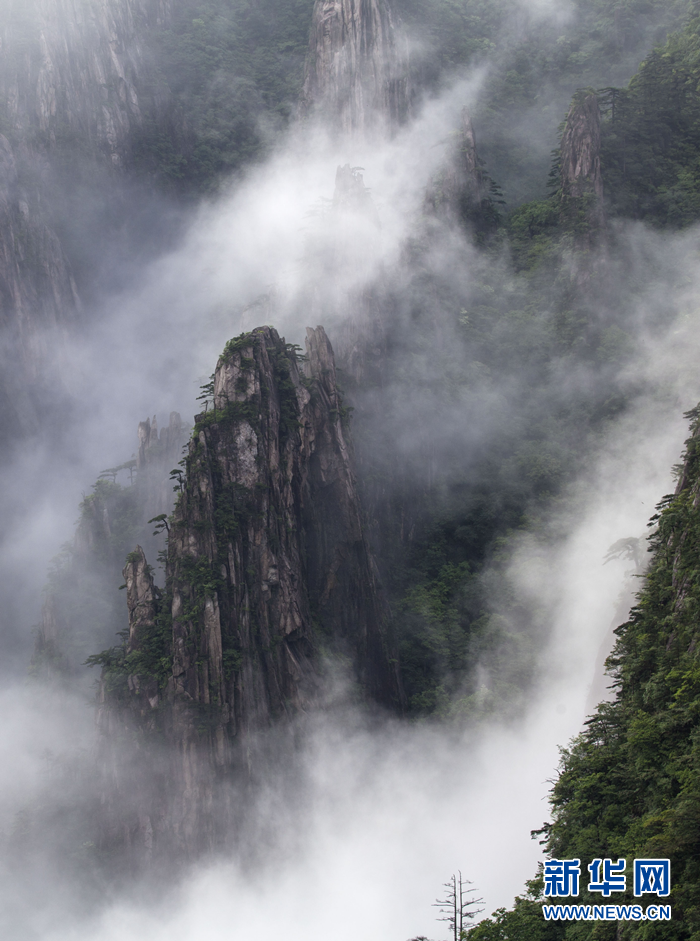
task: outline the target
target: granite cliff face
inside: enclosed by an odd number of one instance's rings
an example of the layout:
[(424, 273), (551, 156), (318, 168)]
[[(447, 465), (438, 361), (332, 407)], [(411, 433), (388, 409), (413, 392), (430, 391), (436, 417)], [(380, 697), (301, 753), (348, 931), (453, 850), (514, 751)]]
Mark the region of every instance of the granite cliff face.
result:
[[(46, 354), (60, 349), (67, 332), (78, 322), (81, 312), (72, 249), (63, 231), (65, 220), (85, 212), (64, 196), (67, 180), (87, 202), (94, 198), (85, 191), (98, 186), (96, 174), (108, 171), (99, 188), (109, 186), (109, 172), (126, 168), (134, 132), (162, 109), (146, 42), (150, 30), (163, 27), (169, 19), (169, 0), (102, 0), (87, 4), (70, 0), (36, 0), (23, 4), (12, 0), (0, 14), (0, 114), (4, 136), (0, 136), (0, 344), (13, 354), (3, 357), (0, 396), (7, 405), (0, 423), (0, 437), (38, 429), (48, 401), (54, 401), (63, 377), (48, 374), (57, 357)], [(37, 379), (45, 376), (54, 393), (45, 397)], [(79, 237), (78, 229), (74, 225), (73, 240)]]
[(479, 239), (497, 227), (498, 216), (492, 200), (492, 184), (477, 153), (476, 138), (470, 114), (467, 108), (462, 108), (459, 126), (453, 137), (454, 141), (448, 152), (445, 166), (428, 187), (426, 195), (426, 205), (429, 215), (448, 222), (464, 225)]
[(594, 93), (585, 90), (575, 95), (567, 116), (561, 142), (561, 175), (562, 211), (579, 231), (587, 245), (594, 230), (597, 234), (605, 222), (603, 203), (603, 183), (600, 154), (601, 144), (601, 117), (597, 98)]
[[(313, 708), (321, 694), (326, 655), (336, 664), (344, 662), (367, 699), (400, 710), (404, 702), (387, 614), (364, 535), (342, 404), (337, 390), (333, 352), (322, 327), (307, 331), (306, 361), (270, 327), (262, 327), (229, 342), (216, 367), (208, 409), (197, 417), (175, 511), (170, 519), (166, 587), (160, 598), (140, 547), (130, 555), (125, 573), (130, 617), (129, 636), (120, 662), (107, 664), (102, 683), (101, 725), (109, 728), (116, 720), (140, 729), (159, 723), (169, 748), (167, 813), (154, 830), (161, 845), (175, 844), (192, 856), (224, 839), (230, 812), (225, 784), (238, 769), (244, 768), (254, 735)], [(115, 675), (123, 678), (120, 695), (110, 695)], [(149, 816), (153, 798), (145, 798), (139, 814)], [(128, 793), (129, 781), (122, 781), (116, 792)]]
[(75, 321), (80, 308), (75, 282), (58, 237), (42, 216), (36, 192), (23, 185), (17, 159), (7, 138), (0, 134), (0, 338), (4, 352), (0, 394), (4, 400), (3, 417), (0, 427), (10, 434), (36, 427), (37, 418), (26, 392), (27, 386), (40, 393), (44, 381), (51, 383), (52, 378), (43, 367), (50, 359), (49, 352), (60, 346), (64, 331)]
[(48, 148), (65, 143), (71, 136), (80, 139), (83, 148), (101, 152), (113, 165), (123, 164), (130, 134), (144, 119), (146, 87), (151, 77), (145, 41), (149, 29), (164, 26), (170, 18), (170, 0), (99, 0), (95, 3), (86, 4), (70, 0), (35, 0), (28, 4), (15, 3), (15, 15), (3, 17), (0, 38), (5, 53), (0, 70), (0, 98), (13, 135), (22, 140), (31, 139), (34, 147)]
[(408, 62), (407, 44), (397, 25), (395, 16), (387, 0), (316, 0), (303, 88), (303, 110), (319, 113), (334, 126), (350, 137), (370, 137), (377, 132), (394, 129), (406, 119), (409, 107)]

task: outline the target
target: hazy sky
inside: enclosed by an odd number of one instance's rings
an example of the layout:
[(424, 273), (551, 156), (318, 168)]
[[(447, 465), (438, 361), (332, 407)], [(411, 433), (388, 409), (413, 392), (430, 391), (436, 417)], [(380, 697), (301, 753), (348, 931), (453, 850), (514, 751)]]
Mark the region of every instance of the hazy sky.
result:
[[(535, 869), (540, 847), (528, 837), (547, 817), (546, 792), (557, 762), (557, 748), (580, 729), (601, 649), (608, 641), (628, 563), (602, 564), (608, 547), (619, 538), (642, 535), (655, 503), (671, 488), (671, 466), (678, 460), (687, 429), (681, 413), (699, 399), (698, 232), (663, 237), (633, 225), (619, 231), (620, 256), (629, 285), (654, 262), (659, 275), (635, 313), (638, 354), (624, 380), (647, 391), (597, 438), (593, 460), (541, 537), (523, 538), (514, 554), (509, 575), (524, 601), (537, 607), (551, 634), (528, 708), (518, 723), (463, 732), (426, 723), (371, 726), (343, 706), (312, 722), (302, 754), (304, 801), (289, 801), (273, 779), (261, 795), (259, 812), (266, 820), (270, 858), (252, 868), (233, 861), (197, 867), (158, 902), (105, 891), (104, 908), (87, 916), (80, 886), (71, 884), (71, 860), (59, 877), (32, 844), (21, 862), (46, 888), (43, 905), (35, 905), (33, 881), (22, 895), (22, 869), (8, 865), (0, 890), (6, 936), (49, 941), (121, 941), (141, 933), (155, 939), (257, 939), (401, 941), (416, 934), (445, 937), (431, 904), (458, 868), (484, 898), (486, 913), (509, 903)], [(26, 685), (21, 675), (37, 620), (48, 561), (72, 534), (78, 503), (101, 469), (128, 459), (136, 448), (137, 423), (156, 412), (162, 424), (173, 409), (191, 421), (199, 384), (209, 377), (225, 341), (247, 327), (244, 307), (273, 288), (277, 299), (277, 329), (291, 342), (302, 342), (306, 326), (324, 323), (333, 337), (333, 299), (401, 269), (430, 178), (442, 165), (461, 108), (476, 102), (484, 74), (465, 76), (432, 102), (392, 142), (369, 146), (331, 142), (321, 129), (290, 132), (264, 166), (252, 169), (243, 183), (199, 210), (177, 248), (145, 267), (123, 294), (102, 298), (79, 336), (71, 336), (61, 356), (75, 406), (65, 417), (62, 452), (31, 439), (2, 473), (1, 502), (9, 523), (2, 537), (2, 566), (13, 599), (4, 628), (14, 674), (2, 693), (7, 719), (0, 729), (0, 832), (21, 845), (23, 814), (84, 792), (93, 742), (91, 706), (83, 698)], [(332, 283), (318, 285), (312, 320), (303, 306), (309, 279), (308, 243), (319, 223), (307, 213), (332, 194), (337, 165), (362, 166), (379, 215), (381, 231), (361, 213), (347, 222), (352, 240), (376, 246), (333, 272)], [(458, 233), (440, 235), (459, 271), (434, 258), (435, 272), (468, 284), (475, 251)], [(475, 429), (456, 410), (427, 417), (468, 460)], [(421, 434), (406, 407), (407, 455)], [(664, 332), (649, 327), (661, 308), (675, 315)], [(430, 369), (430, 351), (415, 360), (415, 375)], [(563, 14), (563, 5), (541, 1), (542, 14)], [(396, 388), (397, 403), (410, 400), (410, 389)], [(483, 420), (481, 440), (496, 432)]]

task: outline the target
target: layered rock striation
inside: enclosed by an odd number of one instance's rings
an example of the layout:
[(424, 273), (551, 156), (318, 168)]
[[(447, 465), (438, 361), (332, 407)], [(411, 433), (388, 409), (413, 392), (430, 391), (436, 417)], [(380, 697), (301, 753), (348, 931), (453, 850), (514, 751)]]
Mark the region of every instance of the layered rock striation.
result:
[(0, 112), (3, 134), (0, 139), (0, 400), (5, 406), (0, 424), (0, 442), (52, 424), (51, 406), (67, 378), (60, 374), (61, 349), (66, 336), (79, 320), (81, 309), (78, 291), (84, 234), (75, 219), (88, 215), (96, 202), (105, 199), (105, 215), (109, 214), (104, 190), (112, 184), (110, 173), (123, 171), (129, 162), (134, 134), (164, 111), (165, 104), (148, 47), (149, 34), (170, 22), (170, 0), (98, 0), (94, 4), (67, 0), (33, 0), (27, 4), (10, 0), (0, 15)]
[[(105, 663), (102, 714), (111, 724), (119, 713), (128, 727), (140, 729), (158, 722), (169, 750), (168, 815), (154, 830), (163, 846), (173, 843), (191, 855), (218, 844), (231, 814), (225, 786), (238, 771), (245, 775), (250, 745), (256, 734), (314, 708), (318, 704), (328, 663), (345, 664), (366, 699), (399, 710), (404, 702), (388, 617), (364, 534), (342, 403), (337, 389), (333, 351), (322, 327), (307, 331), (307, 357), (303, 360), (271, 327), (262, 327), (229, 342), (218, 362), (207, 409), (196, 418), (174, 513), (169, 521), (166, 590), (160, 598), (140, 547), (132, 554), (125, 570), (130, 616), (129, 636), (120, 660)], [(117, 675), (122, 675), (121, 695), (110, 697), (109, 689)]]
[(17, 158), (7, 138), (0, 134), (0, 337), (2, 365), (0, 392), (5, 405), (0, 423), (0, 437), (37, 427), (38, 418), (26, 390), (31, 389), (35, 395), (43, 390), (43, 383), (51, 384), (54, 378), (46, 367), (51, 358), (49, 354), (59, 348), (65, 331), (75, 321), (80, 309), (75, 280), (59, 239), (40, 211), (35, 193), (23, 183)]
[(68, 0), (36, 0), (22, 6), (21, 15), (3, 17), (0, 37), (5, 54), (0, 69), (0, 88), (6, 119), (17, 137), (44, 148), (64, 143), (72, 137), (81, 142), (83, 150), (100, 151), (112, 164), (123, 165), (128, 148), (129, 135), (144, 121), (146, 109), (153, 105), (144, 98), (152, 95), (152, 67), (146, 45), (148, 30), (166, 26), (170, 18), (170, 0), (102, 0), (89, 4)]
[(387, 0), (315, 0), (311, 33), (303, 87), (303, 110), (321, 115), (333, 126), (350, 137), (361, 138), (371, 137), (378, 132), (395, 129), (406, 119), (409, 108), (408, 55), (406, 39), (397, 25), (396, 18)]
[(603, 180), (601, 168), (601, 120), (599, 104), (596, 96), (592, 91), (584, 90), (574, 96), (566, 120), (560, 146), (562, 213), (564, 218), (574, 230), (578, 237), (579, 247), (589, 246), (600, 234), (605, 224), (603, 197)]

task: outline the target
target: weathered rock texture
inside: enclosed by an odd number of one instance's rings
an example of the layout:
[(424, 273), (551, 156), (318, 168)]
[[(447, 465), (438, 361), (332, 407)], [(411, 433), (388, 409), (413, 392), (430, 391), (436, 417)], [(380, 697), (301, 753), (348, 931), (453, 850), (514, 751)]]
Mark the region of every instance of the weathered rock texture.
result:
[(429, 207), (440, 216), (461, 220), (467, 219), (489, 203), (490, 191), (490, 181), (484, 170), (477, 153), (475, 133), (468, 109), (464, 108), (461, 114), (460, 125), (455, 135), (455, 139), (445, 167), (429, 188), (427, 194), (427, 202)]
[(0, 41), (5, 52), (0, 70), (0, 88), (5, 116), (18, 136), (44, 146), (65, 143), (71, 136), (80, 140), (83, 149), (99, 150), (115, 165), (123, 162), (129, 135), (144, 119), (143, 89), (150, 81), (150, 69), (145, 46), (145, 38), (149, 29), (166, 25), (170, 16), (170, 0), (100, 0), (88, 4), (74, 0), (35, 0), (29, 3), (14, 2), (14, 15), (2, 17)]
[[(170, 0), (98, 0), (88, 3), (77, 0), (9, 0), (0, 14), (0, 112), (4, 137), (0, 137), (0, 400), (6, 407), (0, 420), (0, 440), (12, 438), (13, 433), (30, 431), (52, 420), (47, 406), (61, 389), (60, 359), (62, 341), (80, 313), (75, 273), (69, 260), (72, 250), (60, 226), (85, 208), (72, 205), (62, 196), (69, 179), (84, 200), (86, 187), (101, 191), (110, 181), (104, 174), (99, 185), (95, 174), (126, 166), (135, 132), (164, 108), (146, 42), (150, 30), (168, 23)], [(45, 396), (39, 377), (54, 391)], [(73, 243), (80, 240), (78, 227), (73, 225)]]
[(130, 555), (123, 571), (127, 595), (129, 631), (126, 647), (127, 654), (139, 649), (143, 639), (153, 632), (157, 614), (155, 589), (152, 573), (142, 550), (140, 546)]
[(16, 158), (8, 139), (0, 134), (0, 344), (3, 366), (0, 392), (5, 400), (3, 426), (31, 428), (35, 423), (31, 410), (27, 412), (27, 388), (36, 390), (49, 376), (45, 368), (50, 352), (55, 353), (69, 324), (75, 320), (79, 305), (75, 282), (58, 238), (43, 218), (33, 193), (23, 186)]
[(574, 96), (566, 121), (561, 141), (561, 188), (564, 213), (586, 241), (594, 231), (598, 231), (604, 225), (603, 188), (600, 154), (601, 143), (600, 112), (597, 98), (593, 92), (583, 91)]
[(350, 136), (360, 137), (371, 136), (378, 131), (395, 128), (405, 120), (409, 106), (407, 45), (387, 0), (316, 0), (303, 88), (303, 108), (323, 115), (329, 123)]
[[(262, 327), (229, 342), (216, 367), (211, 406), (197, 418), (177, 506), (170, 522), (166, 593), (159, 602), (140, 548), (135, 551), (125, 573), (129, 595), (130, 631), (121, 671), (128, 674), (128, 693), (112, 703), (111, 722), (121, 708), (126, 721), (143, 728), (143, 703), (148, 700), (169, 744), (168, 814), (158, 830), (162, 845), (174, 843), (191, 855), (224, 839), (228, 814), (224, 784), (243, 765), (253, 734), (312, 708), (319, 696), (324, 652), (351, 664), (356, 682), (370, 700), (401, 709), (403, 700), (395, 653), (373, 563), (365, 539), (331, 346), (322, 327), (307, 331), (307, 358), (302, 368), (295, 351), (272, 328)], [(171, 626), (159, 658), (147, 660), (164, 617)], [(103, 689), (109, 689), (109, 667), (103, 676)], [(152, 697), (154, 676), (161, 691)]]

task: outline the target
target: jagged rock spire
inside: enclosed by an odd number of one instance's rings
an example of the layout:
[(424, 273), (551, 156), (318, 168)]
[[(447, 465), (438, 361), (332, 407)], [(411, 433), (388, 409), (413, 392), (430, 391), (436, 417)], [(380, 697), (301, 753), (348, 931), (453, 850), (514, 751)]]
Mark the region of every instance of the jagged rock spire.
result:
[(559, 216), (563, 230), (569, 235), (573, 249), (571, 273), (574, 280), (580, 287), (595, 281), (600, 283), (606, 264), (606, 222), (603, 199), (603, 180), (601, 168), (601, 116), (596, 94), (591, 89), (582, 89), (574, 95), (565, 123), (560, 146), (560, 188), (561, 198)]
[(156, 615), (156, 593), (151, 568), (148, 564), (141, 546), (137, 546), (135, 551), (131, 553), (122, 572), (125, 582), (127, 593), (127, 603), (129, 618), (129, 634), (127, 642), (127, 653), (137, 650), (140, 646), (142, 637), (151, 633), (154, 627)]
[(430, 185), (426, 194), (426, 202), (428, 207), (439, 216), (449, 219), (465, 220), (489, 203), (490, 191), (490, 179), (483, 169), (477, 153), (476, 138), (469, 110), (465, 107), (461, 111), (459, 127), (455, 135), (455, 141), (448, 156), (446, 164)]
[[(101, 727), (110, 730), (115, 714), (143, 731), (159, 721), (168, 750), (167, 807), (149, 838), (192, 855), (223, 840), (230, 817), (219, 784), (247, 763), (253, 735), (311, 709), (319, 699), (324, 656), (352, 665), (355, 679), (368, 699), (401, 709), (403, 697), (389, 620), (364, 532), (341, 397), (337, 389), (333, 350), (322, 327), (307, 330), (307, 359), (302, 365), (294, 349), (270, 327), (260, 327), (229, 342), (216, 367), (212, 400), (196, 420), (178, 502), (170, 520), (165, 589), (161, 598), (154, 588), (146, 559), (138, 547), (125, 569), (130, 628), (123, 667), (130, 675), (110, 707), (108, 669), (102, 679)], [(148, 798), (138, 811), (141, 818), (157, 819)], [(115, 791), (129, 793), (130, 781), (116, 780)], [(223, 800), (216, 828), (210, 808)], [(171, 626), (166, 637), (161, 628), (167, 621)]]
[(601, 146), (601, 118), (597, 97), (592, 91), (582, 90), (575, 95), (567, 116), (561, 142), (561, 189), (565, 213), (583, 215), (582, 222), (589, 228), (602, 226), (604, 222), (603, 197), (603, 183), (600, 154)]
[[(400, 701), (398, 678), (388, 659), (385, 616), (380, 603), (371, 559), (364, 541), (357, 493), (336, 384), (333, 351), (322, 327), (307, 331), (308, 361), (302, 376), (296, 355), (271, 327), (261, 327), (229, 344), (215, 369), (213, 410), (198, 416), (187, 462), (187, 480), (171, 526), (168, 566), (173, 582), (174, 691), (194, 700), (206, 701), (212, 688), (227, 706), (225, 723), (231, 736), (304, 706), (312, 695), (318, 642), (311, 623), (319, 623), (327, 636), (348, 644), (358, 678), (375, 700)], [(213, 582), (192, 577), (193, 566), (212, 566)]]
[(405, 119), (408, 111), (407, 45), (387, 0), (316, 0), (313, 17), (303, 90), (302, 105), (304, 111), (320, 113), (334, 126), (350, 136), (359, 137), (371, 136), (378, 131), (395, 128)]

